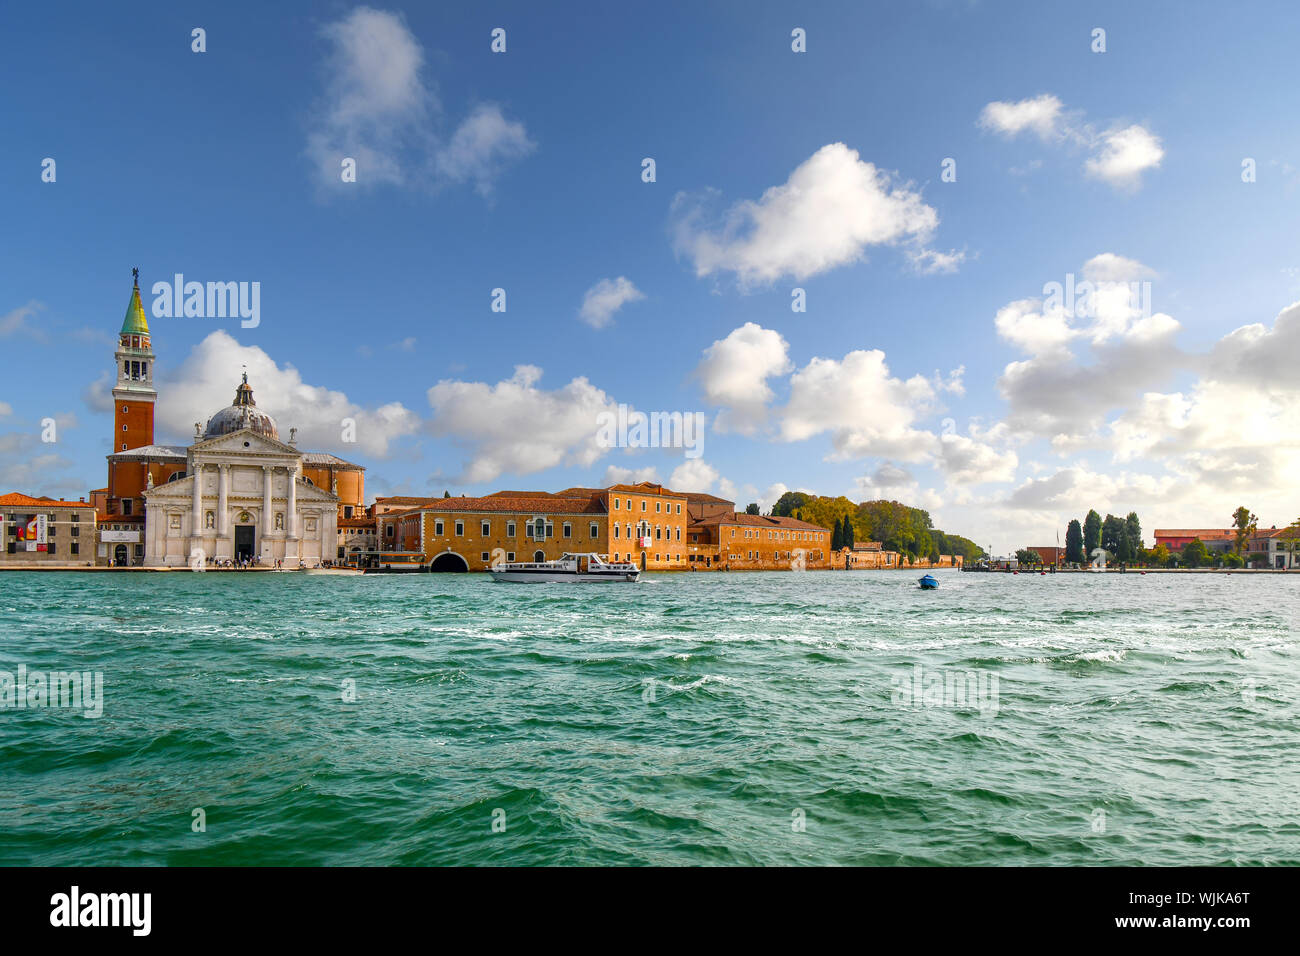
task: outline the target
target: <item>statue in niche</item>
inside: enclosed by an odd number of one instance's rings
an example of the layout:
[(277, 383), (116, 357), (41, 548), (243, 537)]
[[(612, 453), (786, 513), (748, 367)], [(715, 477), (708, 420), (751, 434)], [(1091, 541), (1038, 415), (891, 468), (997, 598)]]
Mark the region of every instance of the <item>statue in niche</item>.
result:
[(150, 471), (147, 471), (146, 480), (146, 488), (151, 490), (154, 486), (154, 480), (151, 469)]
[(213, 512), (209, 511), (205, 513), (204, 525), (205, 529), (213, 529), (215, 526), (215, 517)]
[(284, 513), (275, 513), (275, 530), (279, 531), (284, 530)]

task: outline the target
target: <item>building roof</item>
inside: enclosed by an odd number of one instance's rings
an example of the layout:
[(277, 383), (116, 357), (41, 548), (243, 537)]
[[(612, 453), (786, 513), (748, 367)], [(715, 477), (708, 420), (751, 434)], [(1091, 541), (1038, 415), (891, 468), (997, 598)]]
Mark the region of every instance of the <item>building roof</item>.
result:
[(773, 529), (827, 532), (830, 530), (820, 526), (794, 518), (784, 517), (753, 515), (741, 512), (733, 512), (731, 517), (721, 516), (703, 519), (700, 524), (720, 524)]
[(429, 503), (410, 510), (417, 511), (517, 514), (530, 516), (535, 515), (588, 514), (603, 515), (605, 511), (602, 501), (593, 498), (549, 496), (545, 498), (530, 496), (516, 498), (500, 496), (462, 497), (434, 499)]
[(237, 387), (234, 399), (231, 405), (218, 411), (209, 419), (202, 437), (206, 439), (215, 438), (247, 428), (265, 437), (279, 441), (278, 427), (273, 417), (257, 408), (252, 389), (247, 380), (245, 372), (242, 381)]
[(440, 499), (428, 496), (381, 496), (375, 498), (375, 504), (398, 505), (415, 505), (428, 503)]
[(149, 335), (149, 329), (145, 312), (141, 300), (137, 277), (127, 308), (120, 334), (128, 334)]
[(852, 550), (856, 552), (874, 552), (883, 550), (883, 546), (882, 542), (876, 541), (855, 542), (852, 546)]
[(1203, 540), (1218, 540), (1235, 537), (1235, 530), (1210, 529), (1157, 529), (1153, 533), (1156, 538), (1165, 537), (1179, 538), (1183, 537), (1192, 538), (1199, 538)]
[(687, 492), (683, 494), (687, 501), (718, 504), (723, 504), (734, 507), (734, 501), (713, 495), (704, 493), (694, 492)]
[[(186, 461), (187, 451), (185, 447), (158, 445), (154, 444), (126, 450), (113, 453), (107, 456), (109, 459), (130, 460), (141, 458), (179, 460)], [(98, 489), (105, 492), (108, 489)]]
[(360, 528), (364, 527), (374, 529), (377, 525), (377, 519), (374, 517), (353, 517), (351, 518), (341, 518), (337, 519), (337, 527), (342, 528)]
[(615, 484), (604, 490), (625, 493), (649, 494), (685, 498), (688, 497), (683, 493), (670, 490), (658, 483), (646, 481), (633, 484)]
[(67, 501), (54, 499), (46, 497), (35, 497), (17, 492), (11, 492), (0, 496), (0, 507), (79, 507), (83, 509), (90, 507), (89, 503), (84, 501)]
[(323, 452), (307, 452), (303, 454), (302, 461), (304, 465), (322, 467), (326, 466), (351, 470), (364, 471), (366, 467), (342, 459), (332, 454)]

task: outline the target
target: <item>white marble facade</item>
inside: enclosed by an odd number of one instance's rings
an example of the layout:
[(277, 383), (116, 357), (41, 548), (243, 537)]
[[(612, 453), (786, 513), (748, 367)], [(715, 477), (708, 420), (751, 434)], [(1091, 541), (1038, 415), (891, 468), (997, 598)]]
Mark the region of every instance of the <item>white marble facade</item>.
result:
[(295, 447), (245, 427), (227, 434), (197, 440), (187, 451), (186, 477), (146, 490), (145, 564), (151, 566), (192, 566), (195, 559), (236, 560), (242, 556), (256, 559), (261, 566), (272, 566), (280, 560), (285, 568), (314, 567), (334, 556), (337, 545), (337, 496), (302, 477), (302, 453)]

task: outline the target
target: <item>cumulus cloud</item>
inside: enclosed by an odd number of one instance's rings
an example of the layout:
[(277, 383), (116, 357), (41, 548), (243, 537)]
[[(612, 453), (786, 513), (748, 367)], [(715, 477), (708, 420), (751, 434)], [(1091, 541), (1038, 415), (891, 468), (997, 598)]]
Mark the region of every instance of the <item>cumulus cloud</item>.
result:
[(1135, 124), (1121, 129), (1111, 130), (1103, 135), (1100, 152), (1085, 162), (1085, 169), (1089, 174), (1115, 187), (1134, 189), (1140, 184), (1141, 173), (1158, 167), (1165, 154), (1160, 139), (1144, 127)]
[(698, 278), (724, 272), (734, 274), (742, 288), (768, 284), (785, 276), (802, 279), (862, 260), (868, 247), (904, 244), (921, 258), (917, 261), (935, 271), (953, 268), (960, 259), (957, 253), (928, 254), (923, 251), (939, 223), (938, 215), (909, 184), (898, 182), (841, 142), (824, 146), (795, 169), (784, 184), (768, 188), (758, 200), (741, 200), (719, 215), (710, 216), (710, 208), (719, 198), (716, 193), (704, 196), (681, 193), (674, 200), (670, 218), (676, 251), (691, 261)]
[(623, 276), (612, 279), (601, 279), (585, 292), (579, 315), (582, 321), (597, 329), (607, 326), (615, 313), (628, 303), (643, 300), (645, 296), (630, 280)]
[(511, 378), (492, 384), (451, 380), (441, 381), (428, 390), (428, 400), (433, 412), (431, 426), (434, 434), (448, 437), (470, 453), (457, 480), (473, 483), (491, 482), (504, 473), (525, 475), (563, 464), (592, 465), (608, 451), (598, 441), (600, 413), (618, 414), (616, 402), (582, 376), (551, 392), (538, 386), (543, 370), (532, 365), (518, 365)]
[(1160, 138), (1141, 124), (1115, 125), (1101, 132), (1077, 115), (1070, 115), (1055, 95), (1043, 94), (1036, 97), (1015, 102), (997, 101), (986, 104), (977, 122), (980, 127), (1010, 139), (1025, 131), (1030, 131), (1049, 144), (1068, 143), (1084, 148), (1091, 154), (1084, 162), (1085, 174), (1122, 190), (1134, 190), (1140, 185), (1142, 173), (1159, 167), (1165, 153)]
[(22, 332), (27, 338), (43, 340), (44, 336), (39, 328), (34, 326), (31, 321), (44, 307), (43, 303), (33, 300), (12, 310), (0, 317), (0, 339)]
[(674, 470), (669, 479), (668, 486), (674, 490), (685, 492), (710, 493), (720, 476), (716, 469), (699, 458), (685, 461)]
[[(280, 365), (260, 347), (240, 345), (227, 331), (214, 331), (196, 345), (181, 364), (157, 384), (164, 398), (155, 408), (159, 426), (175, 440), (192, 440), (195, 422), (204, 425), (215, 412), (231, 404), (245, 365), (258, 408), (275, 418), (283, 440), (287, 440), (289, 427), (298, 428), (298, 448), (334, 452), (346, 458), (353, 446), (375, 457), (387, 456), (392, 441), (418, 431), (418, 416), (396, 401), (367, 409), (350, 400), (345, 393), (304, 382), (299, 371), (290, 364)], [(343, 419), (355, 420), (355, 446), (343, 440)]]
[[(470, 181), (481, 194), (489, 194), (494, 180), (505, 165), (528, 154), (534, 147), (522, 124), (507, 119), (498, 105), (487, 103), (476, 106), (448, 137), (437, 92), (424, 78), (425, 53), (401, 15), (362, 6), (320, 31), (328, 49), (324, 66), (325, 88), (310, 117), (306, 149), (320, 185), (329, 187), (412, 186), (429, 188)], [(343, 158), (356, 160), (356, 184), (344, 184), (341, 175)]]
[(787, 373), (792, 367), (788, 355), (788, 342), (777, 332), (748, 321), (705, 349), (695, 373), (709, 402), (722, 408), (714, 425), (718, 430), (752, 434), (765, 423), (774, 393), (767, 380)]
[(639, 468), (628, 468), (615, 465), (608, 465), (601, 483), (605, 486), (616, 484), (634, 484), (646, 481), (659, 482), (657, 470), (654, 466), (646, 466)]
[(1006, 136), (1015, 136), (1024, 131), (1030, 131), (1046, 142), (1058, 139), (1062, 134), (1060, 124), (1063, 118), (1063, 103), (1055, 96), (1048, 93), (1015, 102), (1001, 101), (990, 102), (983, 108), (978, 122), (981, 127)]

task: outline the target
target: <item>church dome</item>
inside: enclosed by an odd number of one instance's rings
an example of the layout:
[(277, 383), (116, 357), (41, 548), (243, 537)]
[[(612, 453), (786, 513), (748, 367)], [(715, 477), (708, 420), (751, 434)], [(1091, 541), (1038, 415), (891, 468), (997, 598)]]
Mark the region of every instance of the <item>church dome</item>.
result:
[(248, 384), (246, 372), (242, 382), (237, 388), (234, 403), (230, 406), (219, 411), (209, 419), (203, 435), (204, 440), (231, 433), (246, 428), (251, 429), (256, 433), (272, 439), (279, 440), (278, 430), (275, 420), (269, 415), (257, 409), (252, 389)]

